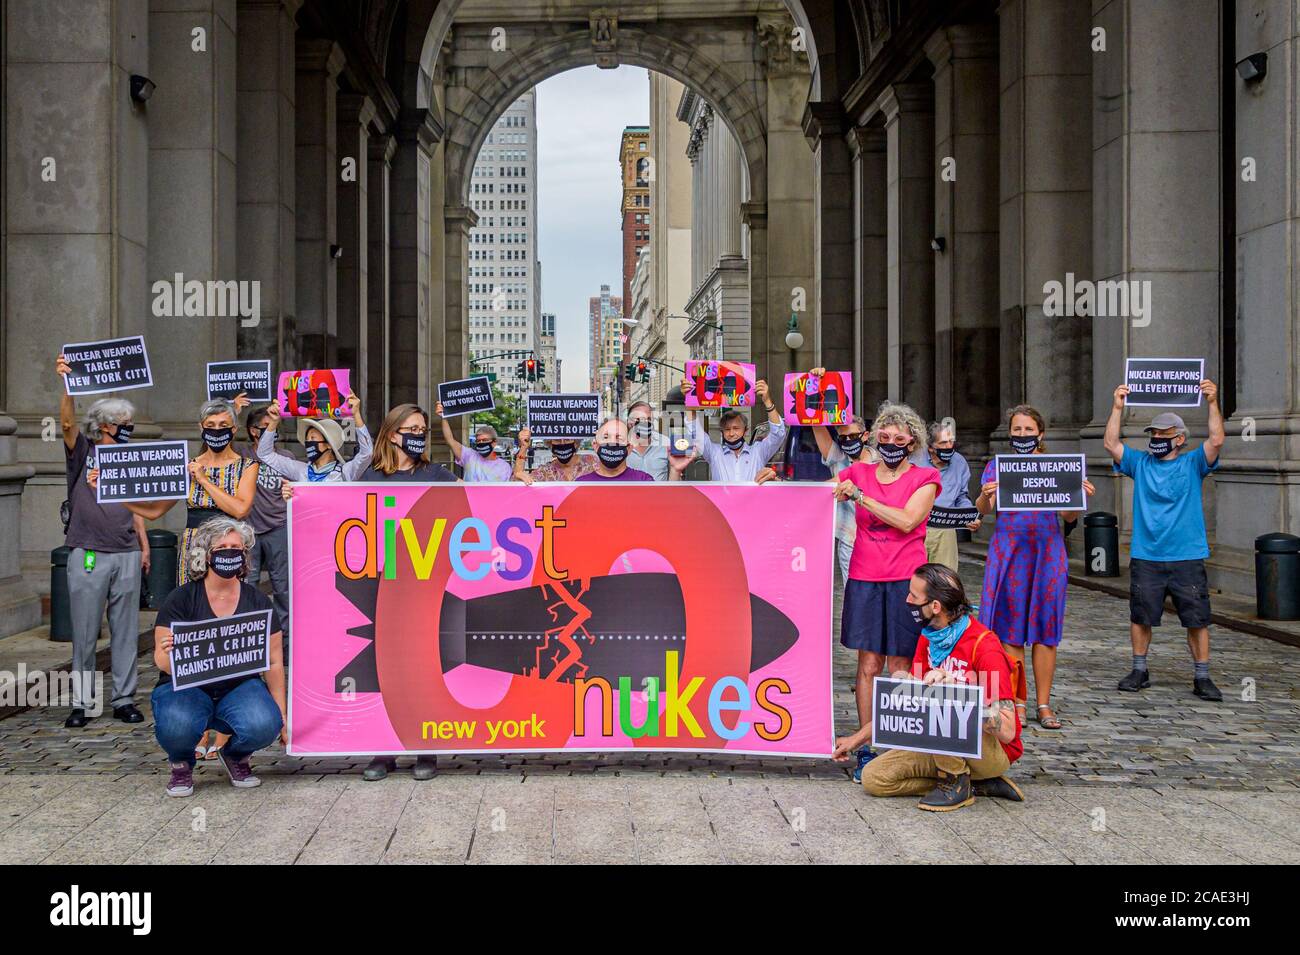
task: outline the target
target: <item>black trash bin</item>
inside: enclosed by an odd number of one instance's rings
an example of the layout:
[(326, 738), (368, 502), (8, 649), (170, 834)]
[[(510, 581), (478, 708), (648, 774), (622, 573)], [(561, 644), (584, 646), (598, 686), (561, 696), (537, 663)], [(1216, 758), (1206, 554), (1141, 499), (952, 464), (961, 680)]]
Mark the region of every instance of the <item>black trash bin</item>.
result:
[(159, 609), (163, 601), (177, 585), (177, 537), (173, 532), (156, 529), (147, 531), (147, 538), (150, 546), (151, 564), (145, 583), (148, 596), (147, 607), (154, 610)]
[(1108, 512), (1091, 512), (1084, 517), (1085, 571), (1086, 576), (1115, 577), (1119, 576), (1119, 546), (1118, 523), (1116, 515)]
[(60, 642), (70, 642), (73, 636), (67, 575), (67, 566), (71, 548), (65, 545), (51, 551), (50, 606), (50, 640)]
[(1257, 617), (1270, 620), (1300, 620), (1300, 537), (1280, 532), (1257, 536), (1255, 543), (1255, 568), (1257, 599)]

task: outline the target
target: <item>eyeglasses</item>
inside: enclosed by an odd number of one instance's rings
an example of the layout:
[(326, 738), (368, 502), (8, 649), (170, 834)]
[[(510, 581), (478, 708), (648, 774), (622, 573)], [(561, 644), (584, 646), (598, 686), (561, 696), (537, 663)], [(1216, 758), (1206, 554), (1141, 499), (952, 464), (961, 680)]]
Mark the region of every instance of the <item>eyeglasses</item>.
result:
[(912, 439), (908, 436), (900, 435), (895, 437), (891, 440), (887, 440), (879, 435), (877, 438), (877, 444), (890, 444), (897, 446), (904, 447), (910, 443)]
[(414, 426), (412, 427), (402, 427), (397, 429), (397, 432), (401, 434), (408, 434), (414, 436), (422, 436), (428, 434), (428, 429), (421, 426)]

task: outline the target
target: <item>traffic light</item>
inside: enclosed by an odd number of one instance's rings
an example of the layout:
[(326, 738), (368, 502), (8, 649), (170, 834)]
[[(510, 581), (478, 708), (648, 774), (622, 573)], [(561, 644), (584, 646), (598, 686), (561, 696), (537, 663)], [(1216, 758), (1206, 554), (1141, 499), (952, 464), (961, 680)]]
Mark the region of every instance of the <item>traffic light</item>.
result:
[(636, 366), (634, 362), (628, 362), (624, 369), (624, 377), (629, 381), (636, 381)]
[(638, 361), (636, 369), (637, 379), (640, 383), (645, 383), (649, 381), (649, 369), (647, 363), (644, 361)]
[(544, 361), (540, 359), (536, 359), (536, 374), (538, 379), (541, 380), (545, 378), (545, 370)]
[(521, 380), (525, 378), (526, 374), (525, 362), (521, 360), (518, 363), (516, 367), (516, 378)]
[(526, 374), (525, 376), (528, 381), (533, 382), (537, 380), (538, 374), (538, 363), (536, 359), (528, 358), (524, 363)]

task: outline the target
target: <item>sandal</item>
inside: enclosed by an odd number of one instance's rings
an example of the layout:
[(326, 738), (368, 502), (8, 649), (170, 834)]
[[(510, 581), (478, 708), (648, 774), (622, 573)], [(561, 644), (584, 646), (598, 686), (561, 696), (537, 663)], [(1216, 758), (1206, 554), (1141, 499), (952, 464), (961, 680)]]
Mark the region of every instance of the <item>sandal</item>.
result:
[[(1038, 723), (1045, 729), (1054, 730), (1058, 730), (1062, 728), (1062, 724), (1060, 720), (1051, 710), (1050, 704), (1038, 705)], [(1051, 715), (1044, 717), (1042, 712), (1047, 709)]]

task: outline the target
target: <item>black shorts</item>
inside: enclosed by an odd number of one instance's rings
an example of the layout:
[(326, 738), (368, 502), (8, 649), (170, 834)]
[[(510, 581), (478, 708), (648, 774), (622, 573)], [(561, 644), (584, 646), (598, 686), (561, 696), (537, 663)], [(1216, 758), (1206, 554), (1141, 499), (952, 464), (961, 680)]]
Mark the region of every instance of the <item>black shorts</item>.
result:
[(1186, 628), (1208, 627), (1210, 623), (1210, 606), (1207, 577), (1203, 560), (1190, 560), (1166, 562), (1130, 559), (1130, 618), (1132, 623), (1153, 627), (1160, 626), (1166, 595), (1171, 597), (1181, 625)]

